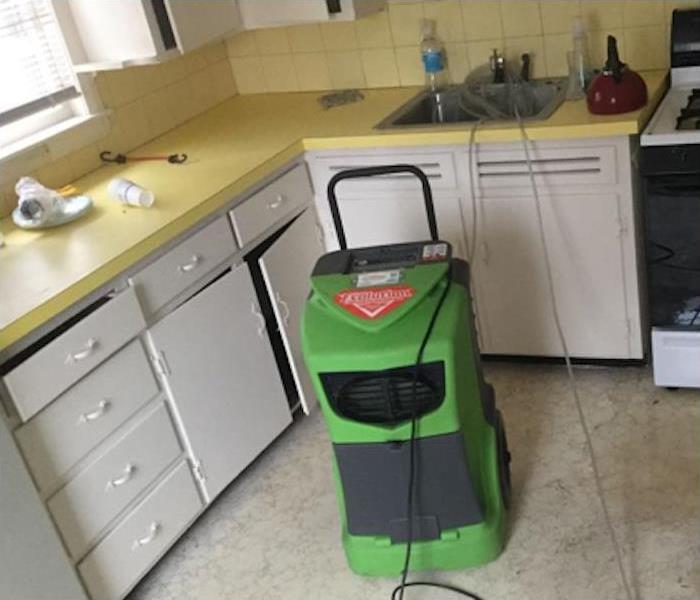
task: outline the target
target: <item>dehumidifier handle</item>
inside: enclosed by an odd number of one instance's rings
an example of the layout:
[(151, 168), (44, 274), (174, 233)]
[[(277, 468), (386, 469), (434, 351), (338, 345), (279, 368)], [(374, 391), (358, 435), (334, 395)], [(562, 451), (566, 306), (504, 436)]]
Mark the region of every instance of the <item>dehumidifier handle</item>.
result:
[(420, 168), (407, 164), (366, 167), (346, 170), (336, 173), (330, 180), (327, 188), (328, 199), (340, 249), (343, 250), (347, 249), (346, 239), (339, 212), (335, 188), (338, 183), (344, 179), (359, 178), (398, 173), (413, 173), (420, 181), (422, 186), (430, 234), (432, 241), (439, 241), (431, 188), (428, 178)]

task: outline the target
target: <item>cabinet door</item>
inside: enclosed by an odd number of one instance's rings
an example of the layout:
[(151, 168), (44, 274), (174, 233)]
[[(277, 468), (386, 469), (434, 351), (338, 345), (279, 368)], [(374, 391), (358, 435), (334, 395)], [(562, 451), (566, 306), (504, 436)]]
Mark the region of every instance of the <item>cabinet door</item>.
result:
[(155, 325), (150, 331), (153, 343), (165, 365), (168, 383), (194, 457), (201, 467), (209, 500), (216, 497), (292, 420), (272, 350), (261, 323), (260, 311), (248, 268), (241, 266), (221, 277)]
[[(624, 273), (617, 196), (613, 194), (587, 195), (567, 194), (541, 197), (546, 236), (553, 269), (556, 296), (565, 336), (571, 354), (578, 357), (625, 358), (630, 355), (624, 284)], [(481, 351), (494, 354), (546, 356), (562, 356), (563, 352), (556, 332), (547, 284), (547, 276), (533, 198), (529, 197), (484, 198), (481, 205), (477, 253), (474, 268), (483, 346)]]
[(181, 52), (187, 52), (204, 45), (230, 32), (236, 31), (241, 28), (241, 20), (238, 8), (235, 0), (218, 0), (214, 2), (198, 0), (168, 0), (166, 4), (175, 37), (179, 48)]
[(76, 600), (86, 600), (86, 596), (62, 546), (55, 528), (37, 493), (30, 476), (5, 423), (0, 421), (0, 533), (0, 598), (7, 599), (55, 600), (61, 598)]
[[(351, 195), (339, 196), (338, 204), (347, 243), (350, 248), (428, 240), (430, 236), (422, 193), (388, 190), (361, 195)], [(459, 197), (456, 193), (442, 192), (434, 193), (434, 203), (439, 237), (451, 243), (456, 256), (465, 258), (465, 241), (463, 223)], [(325, 222), (324, 227), (327, 233), (329, 248), (338, 249), (335, 231), (325, 199), (321, 199), (318, 203)]]
[(279, 327), (290, 363), (303, 410), (307, 415), (315, 404), (315, 399), (310, 379), (301, 353), (301, 317), (310, 287), (309, 281), (314, 265), (323, 252), (318, 228), (313, 210), (307, 209), (289, 228), (263, 255), (260, 260), (261, 267), (272, 302)]
[(329, 19), (328, 11), (325, 0), (239, 0), (241, 15), (246, 29), (251, 29), (307, 22), (324, 21)]

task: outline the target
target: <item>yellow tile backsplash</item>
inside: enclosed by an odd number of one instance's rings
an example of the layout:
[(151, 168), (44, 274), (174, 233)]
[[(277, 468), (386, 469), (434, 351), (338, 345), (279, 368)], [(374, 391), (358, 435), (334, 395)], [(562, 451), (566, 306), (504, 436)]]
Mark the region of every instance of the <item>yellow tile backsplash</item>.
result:
[(540, 7), (542, 23), (542, 29), (545, 35), (570, 32), (571, 28), (571, 20), (581, 14), (581, 3), (577, 0), (549, 0), (540, 3)]
[(503, 30), (500, 9), (500, 2), (492, 0), (474, 0), (461, 2), (462, 12), (462, 17), (466, 41), (497, 39), (503, 38)]
[(532, 36), (542, 34), (542, 19), (540, 9), (540, 2), (531, 2), (519, 0), (501, 0), (501, 17), (504, 37), (507, 39), (525, 36)]
[[(243, 35), (229, 41), (229, 49), (225, 42), (219, 42), (159, 65), (102, 72), (95, 77), (95, 86), (103, 104), (109, 112), (110, 127), (105, 137), (26, 174), (35, 177), (43, 184), (55, 188), (60, 187), (100, 166), (99, 151), (106, 150), (125, 153), (158, 136), (237, 93), (232, 72), (231, 45), (248, 56), (247, 60), (260, 61), (258, 47), (253, 36)], [(8, 215), (17, 203), (13, 189), (14, 182), (6, 182), (0, 188), (0, 217)], [(247, 92), (259, 90), (260, 67), (255, 72), (255, 77), (246, 79), (245, 68), (239, 68), (236, 76), (245, 83)], [(296, 83), (296, 70), (292, 64), (291, 75)], [(318, 79), (306, 80), (307, 85), (317, 84)], [(173, 152), (182, 150), (174, 147)]]
[(290, 45), (293, 53), (301, 53), (324, 52), (324, 45), (320, 25), (315, 23), (289, 28), (287, 31)]
[(358, 41), (355, 29), (355, 23), (351, 21), (345, 21), (347, 22), (327, 23), (321, 24), (321, 31), (324, 46), (326, 50), (331, 51), (353, 50), (358, 48)]
[(398, 69), (396, 61), (395, 52), (393, 49), (372, 49), (361, 51), (362, 64), (365, 76), (367, 87), (373, 88), (384, 87), (396, 87), (400, 85)]
[(426, 3), (424, 6), (424, 17), (434, 21), (443, 43), (464, 41), (465, 37), (463, 22), (461, 16), (461, 2), (458, 0), (443, 0), (439, 2)]
[(365, 87), (366, 83), (365, 75), (360, 54), (356, 49), (352, 51), (330, 52), (326, 53), (331, 81), (331, 85), (333, 89), (357, 88)]
[(323, 90), (331, 88), (331, 82), (327, 59), (324, 53), (305, 53), (293, 55), (294, 66), (297, 75), (298, 85), (300, 89), (312, 89)]
[(364, 49), (393, 47), (393, 43), (388, 12), (389, 11), (381, 11), (360, 19), (356, 23), (356, 30), (359, 47)]
[(406, 46), (417, 45), (420, 41), (420, 22), (424, 17), (424, 3), (420, 2), (408, 4), (389, 4), (389, 14), (392, 37), (394, 46)]
[(258, 51), (262, 55), (289, 54), (291, 50), (286, 28), (270, 28), (268, 29), (260, 29), (255, 31), (255, 39)]
[[(700, 6), (699, 0), (389, 0), (387, 10), (350, 22), (331, 22), (320, 25), (303, 25), (267, 30), (265, 49), (257, 48), (250, 32), (240, 33), (228, 41), (227, 47), (238, 90), (242, 94), (270, 91), (270, 81), (258, 64), (243, 57), (270, 55), (269, 48), (290, 45), (290, 50), (276, 54), (291, 54), (297, 89), (304, 91), (366, 86), (375, 87), (421, 84), (423, 80), (419, 52), (421, 18), (435, 20), (438, 35), (446, 45), (449, 79), (454, 82), (463, 80), (469, 71), (487, 63), (492, 48), (497, 48), (510, 60), (518, 60), (521, 53), (530, 52), (534, 77), (565, 76), (567, 71), (566, 52), (571, 49), (571, 22), (574, 17), (581, 16), (588, 32), (590, 56), (595, 66), (601, 66), (605, 57), (606, 37), (609, 32), (616, 36), (622, 58), (637, 70), (668, 67), (668, 41), (671, 10), (678, 7)], [(316, 78), (310, 71), (317, 64), (321, 72)], [(295, 78), (289, 73), (284, 79), (290, 85)]]

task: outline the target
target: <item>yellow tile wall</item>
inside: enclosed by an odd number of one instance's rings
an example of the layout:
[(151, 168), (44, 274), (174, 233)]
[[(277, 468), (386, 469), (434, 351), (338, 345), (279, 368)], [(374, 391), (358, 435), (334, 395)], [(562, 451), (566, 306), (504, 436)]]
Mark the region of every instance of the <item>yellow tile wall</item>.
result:
[[(236, 90), (225, 43), (219, 42), (159, 65), (140, 67), (99, 73), (95, 80), (97, 91), (105, 108), (109, 110), (110, 127), (106, 137), (27, 174), (35, 177), (46, 186), (58, 188), (99, 167), (99, 152), (103, 150), (125, 153), (160, 135), (235, 94)], [(305, 85), (327, 84), (324, 79), (297, 77), (297, 71), (303, 74), (305, 66), (313, 65), (314, 56), (299, 61), (296, 69), (292, 67), (289, 71), (295, 88), (301, 83)], [(16, 204), (16, 197), (11, 183), (0, 188), (0, 217), (8, 215)], [(280, 63), (284, 58), (291, 62), (291, 55), (273, 55), (269, 57)], [(274, 46), (276, 38), (272, 35), (270, 50), (290, 50)], [(173, 147), (173, 153), (181, 150)]]
[(420, 22), (424, 17), (435, 20), (438, 34), (446, 45), (449, 75), (452, 82), (461, 81), (471, 69), (486, 63), (492, 48), (499, 48), (509, 60), (516, 60), (524, 52), (531, 52), (533, 73), (535, 77), (567, 75), (566, 51), (571, 49), (571, 19), (581, 15), (588, 30), (591, 59), (596, 67), (603, 64), (607, 33), (616, 35), (622, 59), (638, 70), (668, 67), (668, 41), (671, 11), (677, 7), (700, 6), (699, 0), (390, 0), (387, 10), (352, 22), (314, 24), (244, 32), (227, 40), (228, 54), (239, 93), (320, 90), (353, 87), (385, 87), (422, 84), (423, 76), (419, 56)]

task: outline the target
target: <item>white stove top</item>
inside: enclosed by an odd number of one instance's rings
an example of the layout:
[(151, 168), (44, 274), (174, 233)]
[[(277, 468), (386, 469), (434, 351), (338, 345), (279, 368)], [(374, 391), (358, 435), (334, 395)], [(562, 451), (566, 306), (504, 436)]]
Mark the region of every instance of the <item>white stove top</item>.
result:
[(640, 137), (640, 145), (645, 146), (654, 146), (688, 144), (700, 144), (700, 129), (695, 130), (689, 129), (677, 130), (677, 120), (682, 110), (688, 106), (689, 99), (694, 90), (700, 89), (700, 68), (696, 67), (691, 68), (673, 69), (671, 75), (671, 86)]

